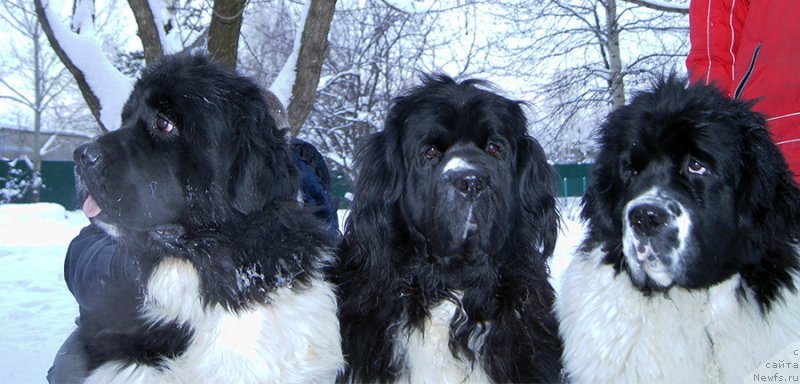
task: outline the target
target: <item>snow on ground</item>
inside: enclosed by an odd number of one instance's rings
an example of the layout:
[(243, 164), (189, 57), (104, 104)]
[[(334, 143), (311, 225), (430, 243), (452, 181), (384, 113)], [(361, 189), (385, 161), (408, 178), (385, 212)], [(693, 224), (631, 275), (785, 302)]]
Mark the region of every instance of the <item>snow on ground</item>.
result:
[(68, 243), (88, 221), (81, 211), (69, 212), (57, 204), (41, 203), (25, 205), (9, 204), (0, 206), (0, 290), (6, 298), (0, 302), (0, 339), (0, 383), (45, 383), (46, 373), (60, 344), (74, 328), (74, 318), (78, 315), (77, 306), (65, 284), (63, 276), (63, 260)]
[(554, 251), (553, 256), (550, 261), (550, 269), (551, 283), (558, 294), (560, 290), (560, 280), (561, 276), (569, 264), (575, 251), (583, 239), (585, 234), (585, 229), (583, 223), (579, 220), (580, 204), (580, 198), (572, 197), (570, 198), (561, 198), (557, 199), (557, 203), (561, 218), (561, 223), (557, 242)]
[[(45, 383), (46, 372), (62, 342), (74, 328), (74, 319), (78, 314), (77, 305), (66, 287), (63, 276), (63, 264), (65, 252), (70, 241), (88, 221), (81, 211), (66, 211), (61, 205), (46, 203), (34, 204), (12, 204), (0, 205), (0, 290), (6, 298), (0, 302), (0, 362), (0, 383)], [(561, 200), (562, 206), (562, 227), (551, 264), (554, 287), (559, 287), (559, 278), (571, 259), (571, 255), (583, 236), (583, 227), (577, 219), (575, 199)], [(340, 211), (340, 224), (347, 213)]]

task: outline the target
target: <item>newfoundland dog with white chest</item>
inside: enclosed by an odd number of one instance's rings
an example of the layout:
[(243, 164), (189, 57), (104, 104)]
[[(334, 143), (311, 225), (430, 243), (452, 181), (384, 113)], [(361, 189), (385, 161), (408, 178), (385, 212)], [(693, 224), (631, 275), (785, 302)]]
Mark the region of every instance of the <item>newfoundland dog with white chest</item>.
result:
[(421, 84), (395, 100), (382, 131), (366, 138), (356, 158), (358, 175), (354, 193), (354, 200), (333, 276), (340, 290), (340, 318), (345, 357), (348, 364), (340, 382), (478, 383), (493, 382), (554, 382), (560, 379), (561, 344), (553, 309), (554, 293), (549, 283), (546, 260), (552, 253), (559, 223), (552, 191), (552, 171), (539, 144), (527, 134), (526, 120), (519, 103), (492, 92), (485, 82), (470, 80), (458, 82), (444, 75), (426, 76)]
[(333, 287), (323, 279), (322, 269), (333, 259), (335, 240), (312, 213), (298, 202), (299, 174), (292, 160), (285, 132), (276, 127), (260, 88), (251, 81), (196, 55), (169, 56), (143, 71), (122, 111), (122, 127), (76, 149), (75, 157), (87, 214), (96, 225), (113, 236), (140, 266), (141, 294), (127, 299), (132, 305), (104, 309), (96, 316), (81, 315), (80, 338), (91, 360), (88, 382), (279, 383), (333, 382), (343, 363)]
[(574, 383), (646, 383), (661, 382), (692, 383), (716, 382), (731, 383), (754, 379), (751, 372), (800, 339), (800, 257), (797, 250), (800, 233), (800, 193), (778, 148), (772, 143), (762, 117), (751, 111), (749, 103), (727, 98), (711, 86), (689, 85), (672, 77), (658, 82), (652, 90), (638, 94), (629, 105), (612, 112), (600, 130), (600, 149), (581, 213), (588, 225), (588, 237), (564, 274), (557, 307), (564, 344), (565, 369)]

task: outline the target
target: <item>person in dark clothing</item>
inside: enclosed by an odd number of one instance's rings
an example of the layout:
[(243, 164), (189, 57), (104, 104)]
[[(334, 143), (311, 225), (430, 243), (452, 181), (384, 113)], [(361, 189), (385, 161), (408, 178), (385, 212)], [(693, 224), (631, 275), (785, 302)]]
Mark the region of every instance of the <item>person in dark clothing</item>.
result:
[[(102, 318), (102, 313), (115, 313), (118, 318), (121, 311), (126, 311), (135, 317), (137, 297), (142, 293), (142, 287), (139, 267), (134, 259), (128, 256), (126, 249), (120, 245), (117, 239), (107, 234), (96, 226), (92, 224), (81, 230), (69, 245), (65, 259), (64, 272), (65, 280), (68, 288), (78, 303), (80, 316), (76, 320), (76, 326), (81, 327), (81, 318)], [(311, 144), (294, 138), (291, 142), (292, 158), (301, 174), (301, 191), (304, 204), (312, 209), (315, 216), (325, 223), (328, 230), (338, 238), (342, 236), (339, 231), (338, 218), (330, 194), (330, 174), (320, 153)], [(65, 341), (54, 358), (54, 362), (47, 375), (48, 383), (81, 383), (87, 376), (87, 356), (78, 338), (78, 328)]]
[(80, 383), (86, 378), (88, 365), (87, 357), (78, 336), (81, 317), (88, 318), (87, 313), (98, 314), (107, 313), (117, 310), (132, 312), (136, 309), (135, 299), (140, 293), (139, 269), (134, 260), (128, 256), (126, 250), (120, 246), (116, 239), (107, 234), (91, 223), (82, 229), (69, 245), (65, 259), (64, 274), (67, 286), (79, 305), (79, 317), (75, 320), (77, 327), (61, 346), (54, 359), (53, 366), (48, 370), (47, 378), (49, 383)]
[(323, 221), (331, 233), (335, 234), (337, 238), (341, 237), (335, 203), (332, 199), (332, 195), (330, 190), (331, 182), (330, 174), (322, 156), (312, 144), (299, 139), (291, 139), (291, 154), (294, 162), (301, 174), (301, 189), (305, 205), (313, 207), (315, 216)]

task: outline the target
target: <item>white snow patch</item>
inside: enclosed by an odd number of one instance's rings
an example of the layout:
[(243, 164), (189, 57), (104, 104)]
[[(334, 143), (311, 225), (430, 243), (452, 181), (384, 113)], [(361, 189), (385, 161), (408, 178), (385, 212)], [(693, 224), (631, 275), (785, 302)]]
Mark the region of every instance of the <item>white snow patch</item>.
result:
[[(174, 18), (172, 13), (168, 9), (164, 1), (162, 0), (148, 0), (149, 6), (153, 15), (154, 21), (157, 27), (162, 47), (164, 54), (171, 54), (181, 52), (184, 48), (178, 33), (177, 22)], [(172, 25), (172, 30), (168, 33), (166, 33), (165, 26), (171, 23)]]
[(0, 300), (0, 341), (0, 372), (4, 372), (0, 383), (42, 383), (58, 349), (75, 327), (74, 320), (78, 315), (78, 307), (64, 281), (63, 273), (64, 259), (69, 242), (88, 221), (81, 211), (67, 211), (60, 205), (48, 203), (33, 204), (12, 204), (0, 205), (0, 287), (5, 299)]
[(310, 7), (311, 0), (305, 2), (305, 4), (299, 20), (292, 51), (282, 68), (270, 87), (270, 91), (275, 95), (285, 108), (289, 107), (292, 95), (292, 89), (295, 83), (296, 77), (296, 68), (301, 44), (301, 40), (306, 20)]
[[(46, 3), (44, 11), (56, 39), (75, 65), (83, 74), (90, 88), (100, 102), (100, 119), (105, 127), (111, 131), (119, 128), (122, 108), (132, 89), (133, 80), (125, 76), (115, 68), (101, 48), (95, 34), (90, 12), (86, 11), (88, 6), (82, 5), (82, 12), (78, 13), (72, 21), (73, 25), (81, 26), (80, 33), (73, 33)], [(84, 1), (80, 4), (89, 2)]]

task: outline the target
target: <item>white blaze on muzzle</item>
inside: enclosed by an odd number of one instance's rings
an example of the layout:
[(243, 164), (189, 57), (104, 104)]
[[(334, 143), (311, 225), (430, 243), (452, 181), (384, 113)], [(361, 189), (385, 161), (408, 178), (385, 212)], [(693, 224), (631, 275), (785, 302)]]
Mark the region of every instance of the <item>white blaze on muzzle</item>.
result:
[(446, 163), (442, 171), (442, 175), (445, 176), (449, 173), (453, 172), (462, 171), (475, 170), (476, 168), (471, 164), (467, 161), (460, 157), (453, 157)]
[[(441, 177), (449, 184), (448, 196), (448, 200), (453, 201), (460, 192), (453, 185), (453, 180), (462, 177), (461, 174), (478, 172), (478, 168), (467, 160), (459, 156), (454, 156), (446, 162), (442, 170)], [(465, 199), (462, 195), (462, 201), (467, 201), (468, 209), (465, 220), (461, 240), (466, 240), (470, 234), (478, 230), (477, 219), (474, 210), (474, 200), (469, 198)]]
[(623, 211), (623, 248), (626, 263), (635, 283), (642, 286), (648, 277), (662, 287), (668, 287), (684, 272), (685, 252), (688, 246), (691, 222), (687, 209), (666, 192), (654, 187), (627, 203)]

